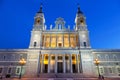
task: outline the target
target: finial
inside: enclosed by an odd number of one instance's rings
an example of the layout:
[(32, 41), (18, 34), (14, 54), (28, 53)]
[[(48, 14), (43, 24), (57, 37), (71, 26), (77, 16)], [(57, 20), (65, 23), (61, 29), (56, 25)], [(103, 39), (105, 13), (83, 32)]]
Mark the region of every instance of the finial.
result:
[(84, 13), (80, 10), (80, 4), (79, 3), (77, 4), (78, 8), (78, 12), (76, 13), (82, 13), (80, 14)]
[(39, 9), (38, 13), (43, 13), (42, 10), (42, 2), (40, 5), (40, 11)]

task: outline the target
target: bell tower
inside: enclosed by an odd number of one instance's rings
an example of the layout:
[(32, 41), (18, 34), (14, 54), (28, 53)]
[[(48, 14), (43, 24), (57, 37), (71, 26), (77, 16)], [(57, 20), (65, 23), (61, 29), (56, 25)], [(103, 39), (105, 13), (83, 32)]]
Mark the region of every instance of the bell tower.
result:
[(42, 44), (41, 41), (42, 39), (41, 38), (42, 32), (45, 28), (45, 21), (44, 14), (42, 10), (42, 3), (40, 6), (40, 9), (36, 14), (34, 18), (34, 23), (33, 28), (31, 32), (31, 38), (29, 48), (40, 48), (41, 44)]
[(87, 28), (86, 22), (86, 18), (83, 13), (80, 9), (80, 7), (78, 4), (78, 8), (75, 20), (75, 24), (76, 26), (75, 27), (77, 32), (78, 30), (79, 38), (79, 44), (80, 42), (79, 46), (80, 44), (80, 48), (90, 48), (89, 34), (89, 32)]
[(44, 30), (44, 26), (45, 22), (44, 14), (42, 10), (42, 3), (40, 6), (40, 9), (36, 14), (34, 18), (34, 25), (33, 30)]
[(86, 30), (87, 29), (86, 26), (86, 18), (83, 13), (80, 9), (80, 6), (78, 4), (78, 9), (75, 20), (76, 25), (76, 29), (79, 30)]

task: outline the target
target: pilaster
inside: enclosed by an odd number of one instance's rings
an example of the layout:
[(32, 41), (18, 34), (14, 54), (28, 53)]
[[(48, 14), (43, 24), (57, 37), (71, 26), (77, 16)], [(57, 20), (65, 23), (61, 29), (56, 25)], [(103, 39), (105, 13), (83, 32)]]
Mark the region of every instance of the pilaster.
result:
[(63, 72), (66, 73), (66, 65), (65, 54), (63, 56)]
[(55, 54), (55, 73), (57, 73), (57, 62), (58, 58), (57, 60), (57, 54)]

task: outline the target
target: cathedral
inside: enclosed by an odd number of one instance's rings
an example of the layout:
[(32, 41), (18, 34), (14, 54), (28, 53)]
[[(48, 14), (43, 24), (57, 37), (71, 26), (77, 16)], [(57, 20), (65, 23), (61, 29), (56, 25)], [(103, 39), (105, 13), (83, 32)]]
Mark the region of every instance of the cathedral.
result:
[[(36, 14), (34, 18), (33, 28), (31, 32), (30, 44), (28, 49), (0, 49), (0, 75), (5, 76), (9, 74), (12, 77), (19, 77), (19, 75), (23, 77), (35, 77), (41, 74), (49, 74), (47, 73), (56, 74), (62, 73), (67, 74), (81, 74), (95, 76), (102, 75), (110, 77), (120, 77), (120, 49), (92, 49), (89, 38), (89, 32), (87, 28), (86, 18), (78, 5), (78, 7), (75, 20), (75, 25), (73, 30), (70, 29), (70, 26), (65, 27), (65, 23), (64, 18), (60, 17), (56, 18), (55, 25), (55, 26), (50, 25), (50, 29), (47, 29), (46, 25), (45, 24), (45, 19), (44, 14), (42, 8), (42, 4), (39, 11)], [(19, 61), (22, 59), (23, 62)]]

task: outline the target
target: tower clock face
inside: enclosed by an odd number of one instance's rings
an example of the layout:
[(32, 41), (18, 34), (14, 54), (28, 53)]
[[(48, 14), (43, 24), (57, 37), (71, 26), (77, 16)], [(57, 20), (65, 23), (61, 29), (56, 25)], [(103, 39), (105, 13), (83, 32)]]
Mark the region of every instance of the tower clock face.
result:
[(40, 18), (37, 18), (36, 21), (37, 24), (40, 23)]
[(36, 24), (41, 24), (42, 23), (42, 19), (41, 18), (37, 18), (36, 20)]
[(80, 20), (81, 23), (83, 23), (83, 20)]
[(80, 24), (82, 24), (83, 26), (84, 22), (84, 18), (81, 18), (80, 20)]

